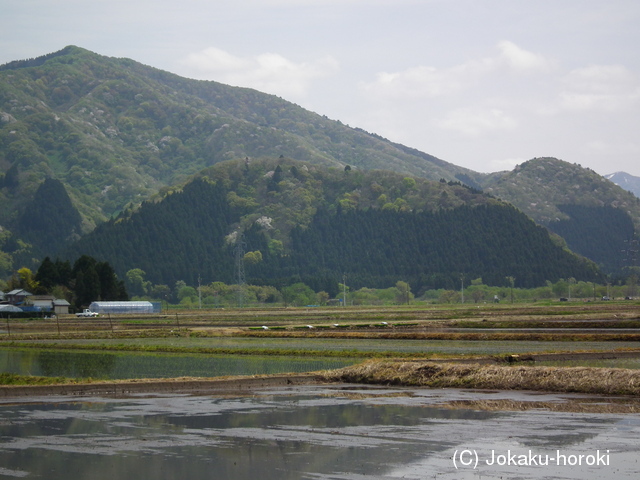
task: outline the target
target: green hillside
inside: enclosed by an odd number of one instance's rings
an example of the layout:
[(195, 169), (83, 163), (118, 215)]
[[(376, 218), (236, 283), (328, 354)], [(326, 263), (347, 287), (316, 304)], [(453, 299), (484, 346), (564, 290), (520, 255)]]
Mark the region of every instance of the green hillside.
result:
[(26, 259), (39, 257), (42, 252), (53, 253), (47, 237), (18, 223), (29, 214), (29, 209), (42, 182), (48, 178), (59, 180), (81, 218), (79, 233), (86, 233), (130, 205), (137, 205), (165, 187), (179, 183), (204, 168), (231, 159), (283, 155), (319, 165), (368, 169), (386, 169), (427, 178), (453, 180), (460, 174), (470, 179), (478, 174), (324, 117), (275, 96), (209, 81), (190, 80), (126, 59), (105, 57), (77, 47), (69, 46), (57, 52), (33, 59), (13, 62), (0, 66), (0, 225), (3, 233), (0, 237), (0, 272), (4, 275)]
[[(246, 88), (232, 87), (215, 82), (191, 80), (126, 59), (105, 57), (73, 46), (38, 58), (0, 65), (0, 279), (23, 266), (35, 268), (44, 255), (54, 256), (75, 239), (94, 230), (99, 224), (122, 214), (121, 220), (150, 198), (161, 199), (200, 171), (224, 187), (237, 229), (247, 229), (260, 217), (271, 218), (270, 238), (289, 248), (293, 229), (310, 226), (317, 209), (339, 207), (342, 213), (371, 208), (390, 211), (418, 213), (495, 201), (478, 194), (481, 189), (516, 206), (540, 224), (565, 237), (570, 248), (594, 260), (608, 272), (627, 266), (620, 245), (629, 234), (629, 221), (640, 229), (640, 200), (586, 168), (549, 158), (530, 160), (512, 171), (485, 175), (456, 166), (419, 151), (306, 110), (283, 99)], [(262, 171), (257, 158), (280, 162)], [(259, 175), (273, 175), (267, 187), (258, 182)], [(332, 167), (334, 174), (312, 172), (317, 167)], [(297, 159), (305, 164), (285, 164), (279, 157)], [(577, 210), (574, 206), (594, 209), (592, 213)], [(304, 188), (291, 188), (304, 178)], [(454, 183), (460, 181), (472, 189)]]
[(14, 209), (22, 207), (18, 197), (29, 198), (44, 178), (51, 176), (62, 182), (85, 218), (87, 229), (121, 210), (129, 202), (139, 203), (164, 185), (171, 185), (204, 168), (224, 160), (248, 157), (283, 155), (321, 165), (387, 169), (428, 178), (454, 180), (456, 174), (464, 173), (473, 176), (473, 172), (452, 165), (424, 153), (405, 149), (381, 138), (328, 119), (277, 97), (249, 89), (232, 87), (215, 82), (190, 80), (125, 59), (104, 57), (71, 45), (58, 52), (34, 60), (13, 62), (0, 67), (0, 173), (11, 173), (11, 188), (4, 189), (0, 221), (6, 222)]
[(629, 243), (640, 228), (640, 199), (589, 169), (553, 158), (535, 158), (500, 176), (493, 176), (485, 186), (485, 191), (514, 205), (537, 222), (563, 237), (571, 249), (595, 261), (608, 273), (617, 273), (626, 267), (639, 267), (631, 262), (627, 253)]
[(353, 287), (388, 287), (401, 280), (410, 282), (415, 292), (425, 288), (455, 288), (463, 274), (466, 278), (482, 278), (488, 283), (503, 284), (506, 276), (514, 276), (518, 286), (535, 286), (562, 278), (595, 280), (600, 276), (592, 264), (575, 256), (552, 241), (547, 232), (511, 206), (458, 183), (437, 182), (378, 171), (357, 171), (316, 166), (283, 158), (226, 162), (209, 169), (179, 190), (171, 190), (142, 205), (140, 209), (103, 224), (74, 245), (68, 255), (80, 252), (108, 261), (122, 278), (129, 269), (138, 268), (144, 271), (148, 282), (173, 286), (180, 279), (191, 285), (216, 281), (235, 283), (237, 246), (242, 245), (245, 253), (247, 281), (256, 284), (284, 285), (302, 280), (314, 289), (334, 293), (345, 272)]

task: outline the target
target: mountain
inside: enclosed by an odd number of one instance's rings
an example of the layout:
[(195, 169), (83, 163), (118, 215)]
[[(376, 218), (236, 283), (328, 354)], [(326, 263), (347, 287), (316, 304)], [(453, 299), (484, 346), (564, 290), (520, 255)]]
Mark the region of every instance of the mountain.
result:
[(640, 197), (640, 177), (634, 176), (629, 174), (625, 172), (616, 172), (616, 173), (605, 175), (607, 179), (624, 189), (632, 193), (637, 197)]
[(640, 199), (589, 169), (554, 158), (535, 158), (500, 176), (492, 176), (490, 182), (484, 185), (484, 191), (513, 204), (537, 222), (563, 237), (570, 249), (587, 257), (599, 264), (608, 273), (617, 273), (625, 267), (638, 266), (630, 262), (628, 251), (640, 226)]
[(163, 188), (180, 182), (204, 168), (222, 161), (239, 158), (283, 155), (319, 165), (365, 169), (386, 169), (432, 179), (456, 180), (459, 175), (471, 183), (482, 175), (417, 151), (311, 112), (275, 96), (244, 88), (233, 87), (210, 81), (191, 80), (126, 59), (105, 57), (74, 46), (68, 46), (61, 50), (38, 58), (13, 62), (0, 66), (0, 229), (0, 249), (6, 254), (0, 268), (12, 257), (17, 262), (55, 252), (45, 236), (19, 228), (20, 219), (29, 215), (28, 209), (43, 181), (48, 178), (59, 180), (81, 217), (80, 233), (86, 233), (132, 204), (137, 205)]
[(247, 282), (279, 286), (302, 280), (313, 288), (335, 294), (343, 274), (347, 273), (351, 287), (388, 287), (401, 280), (410, 282), (414, 291), (429, 288), (457, 288), (461, 275), (471, 279), (482, 277), (486, 283), (503, 285), (507, 276), (515, 276), (517, 286), (531, 287), (569, 277), (590, 281), (600, 278), (595, 265), (569, 252), (550, 238), (549, 233), (512, 206), (459, 183), (415, 178), (384, 171), (359, 171), (318, 166), (285, 158), (224, 162), (207, 169), (180, 188), (168, 190), (134, 210), (104, 223), (74, 244), (68, 252), (70, 256), (80, 252), (108, 261), (122, 278), (129, 269), (141, 269), (149, 282), (171, 286), (181, 280), (191, 285), (216, 281), (236, 283), (238, 255), (245, 259)]
[(0, 222), (6, 223), (23, 205), (17, 198), (30, 198), (45, 178), (52, 177), (62, 181), (83, 217), (86, 231), (118, 212), (130, 202), (138, 203), (165, 186), (174, 184), (201, 169), (219, 162), (236, 158), (283, 155), (319, 165), (391, 170), (432, 179), (456, 180), (456, 174), (474, 178), (480, 174), (445, 162), (427, 154), (399, 146), (382, 138), (311, 112), (275, 96), (244, 88), (232, 87), (215, 82), (191, 80), (126, 59), (105, 57), (70, 45), (57, 52), (30, 60), (11, 62), (0, 67), (0, 167), (11, 187), (3, 189)]
[[(428, 154), (321, 116), (277, 97), (246, 88), (232, 87), (215, 82), (191, 80), (126, 59), (105, 57), (72, 45), (49, 55), (0, 65), (0, 278), (23, 266), (34, 267), (46, 255), (54, 256), (72, 240), (92, 231), (100, 224), (123, 213), (122, 219), (151, 197), (161, 198), (201, 171), (235, 159), (290, 158), (342, 172), (349, 168), (352, 179), (376, 169), (400, 173), (402, 179), (395, 188), (376, 195), (378, 186), (348, 191), (337, 201), (345, 211), (354, 203), (363, 210), (372, 206), (389, 210), (431, 211), (401, 194), (404, 178), (420, 183), (419, 178), (448, 182), (460, 182), (472, 188), (459, 190), (462, 197), (481, 189), (516, 206), (540, 224), (566, 236), (585, 237), (598, 230), (600, 240), (590, 250), (567, 238), (568, 245), (612, 271), (623, 265), (619, 252), (621, 239), (628, 234), (627, 214), (638, 230), (640, 223), (636, 198), (591, 171), (553, 159), (533, 159), (512, 171), (486, 175), (456, 166)], [(270, 211), (288, 210), (289, 217), (266, 213), (266, 217), (283, 218), (281, 242), (290, 242), (289, 233), (300, 225), (310, 225), (316, 208), (304, 199), (279, 197), (275, 188), (267, 193), (282, 200), (269, 204)], [(264, 199), (251, 199), (251, 191), (236, 187), (228, 193), (232, 208), (253, 209), (252, 202), (262, 205)], [(612, 207), (625, 214), (612, 225), (594, 221), (611, 217), (607, 212), (579, 213), (572, 205), (596, 208)], [(426, 196), (436, 193), (443, 209), (466, 203), (454, 193), (425, 188)], [(617, 241), (610, 245), (603, 241), (613, 227)], [(289, 200), (304, 206), (300, 211), (289, 207)], [(252, 220), (241, 215), (242, 226)], [(210, 174), (222, 175), (227, 166)], [(605, 250), (610, 258), (597, 257)], [(37, 223), (36, 218), (51, 220)], [(556, 223), (571, 220), (570, 225)]]

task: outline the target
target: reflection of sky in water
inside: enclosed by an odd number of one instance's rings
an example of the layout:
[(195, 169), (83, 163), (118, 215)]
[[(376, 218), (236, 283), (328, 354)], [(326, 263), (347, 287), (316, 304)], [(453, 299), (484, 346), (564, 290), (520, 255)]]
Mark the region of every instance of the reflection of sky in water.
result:
[[(479, 392), (452, 390), (389, 389), (338, 385), (265, 390), (249, 397), (177, 396), (135, 397), (127, 399), (86, 398), (72, 400), (60, 397), (24, 403), (0, 402), (0, 476), (57, 479), (79, 478), (104, 479), (178, 478), (191, 479), (332, 479), (391, 478), (425, 479), (496, 478), (567, 478), (572, 479), (637, 478), (637, 452), (640, 445), (640, 417), (636, 414), (553, 412), (545, 408), (508, 412), (445, 408), (450, 401), (500, 400), (535, 401), (536, 405), (566, 403), (565, 397), (579, 403), (584, 396), (530, 394), (519, 392)], [(554, 454), (558, 449), (565, 455), (591, 454), (610, 449), (610, 466), (554, 467), (486, 466), (492, 450), (497, 454), (515, 453)], [(476, 450), (480, 458), (478, 470), (455, 470), (452, 460), (455, 450)]]

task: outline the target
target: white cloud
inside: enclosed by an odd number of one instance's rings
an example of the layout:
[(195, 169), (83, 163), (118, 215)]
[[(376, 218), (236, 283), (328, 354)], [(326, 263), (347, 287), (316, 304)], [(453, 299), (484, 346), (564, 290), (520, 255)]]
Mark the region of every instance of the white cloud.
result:
[(224, 73), (230, 71), (237, 71), (246, 69), (250, 66), (250, 62), (241, 58), (232, 55), (224, 50), (213, 47), (209, 47), (199, 52), (189, 54), (183, 63), (193, 69), (208, 73)]
[(587, 67), (576, 69), (568, 73), (563, 80), (565, 88), (560, 94), (560, 106), (565, 109), (583, 111), (590, 110), (612, 112), (628, 109), (640, 100), (640, 79), (626, 68), (618, 65), (592, 65)]
[(361, 84), (361, 89), (367, 94), (375, 96), (382, 95), (388, 98), (416, 98), (435, 97), (452, 93), (464, 87), (464, 80), (452, 70), (440, 70), (433, 67), (420, 66), (394, 73), (382, 72), (377, 74), (374, 82)]
[(202, 51), (189, 54), (182, 62), (184, 66), (190, 69), (197, 78), (213, 80), (238, 86), (248, 87), (287, 98), (300, 98), (305, 96), (312, 82), (316, 79), (332, 75), (339, 70), (339, 64), (333, 57), (328, 56), (308, 62), (296, 63), (277, 53), (265, 53), (251, 57), (241, 57), (233, 55), (219, 48), (210, 47)]
[(521, 48), (514, 43), (509, 41), (503, 41), (498, 44), (501, 54), (501, 59), (511, 68), (517, 71), (546, 71), (552, 68), (553, 62), (541, 55), (530, 52)]
[(422, 66), (412, 67), (400, 72), (382, 72), (377, 74), (375, 80), (369, 83), (361, 83), (360, 88), (364, 93), (375, 98), (385, 97), (391, 99), (401, 99), (430, 98), (450, 95), (468, 88), (495, 68), (495, 61), (491, 58), (471, 61), (460, 65), (447, 68), (438, 68), (430, 66)]
[(470, 90), (476, 89), (481, 82), (491, 82), (495, 84), (505, 82), (504, 74), (508, 72), (524, 73), (549, 72), (554, 66), (554, 62), (541, 55), (530, 52), (509, 41), (503, 41), (497, 44), (498, 53), (493, 56), (470, 60), (464, 63), (450, 67), (442, 68), (422, 65), (409, 68), (403, 71), (378, 73), (374, 81), (360, 84), (360, 90), (374, 101), (382, 99), (395, 100), (405, 99), (410, 100), (432, 98), (447, 96)]
[(514, 130), (517, 126), (517, 121), (499, 108), (489, 108), (485, 109), (473, 108), (460, 108), (448, 113), (444, 119), (438, 122), (438, 125), (443, 128), (453, 130), (469, 136), (475, 137), (487, 132), (505, 130)]

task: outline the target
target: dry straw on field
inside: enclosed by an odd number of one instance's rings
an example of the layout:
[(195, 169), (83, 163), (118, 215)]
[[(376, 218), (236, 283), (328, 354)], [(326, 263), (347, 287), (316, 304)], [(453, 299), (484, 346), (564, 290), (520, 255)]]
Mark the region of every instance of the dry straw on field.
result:
[(640, 391), (640, 370), (634, 370), (614, 368), (566, 367), (509, 366), (491, 365), (439, 363), (420, 361), (395, 361), (373, 360), (326, 373), (326, 379), (334, 381), (391, 385), (420, 386), (439, 388), (467, 388), (513, 390), (531, 390), (557, 392), (570, 392), (619, 395), (638, 395)]

